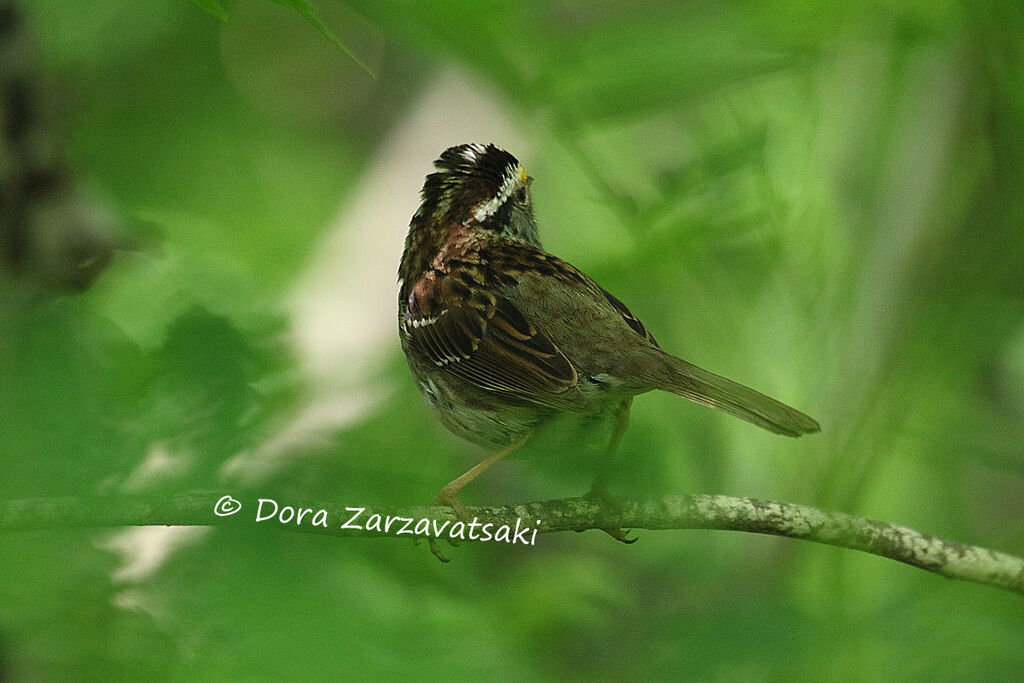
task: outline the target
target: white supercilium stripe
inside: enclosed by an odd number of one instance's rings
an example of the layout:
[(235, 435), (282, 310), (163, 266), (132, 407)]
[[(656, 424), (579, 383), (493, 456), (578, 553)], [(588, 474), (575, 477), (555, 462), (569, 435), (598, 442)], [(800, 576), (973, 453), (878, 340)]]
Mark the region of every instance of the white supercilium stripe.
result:
[(497, 195), (490, 200), (477, 207), (474, 211), (474, 218), (481, 223), (496, 212), (508, 199), (511, 195), (518, 188), (520, 181), (520, 171), (518, 167), (508, 171), (503, 181), (500, 189)]

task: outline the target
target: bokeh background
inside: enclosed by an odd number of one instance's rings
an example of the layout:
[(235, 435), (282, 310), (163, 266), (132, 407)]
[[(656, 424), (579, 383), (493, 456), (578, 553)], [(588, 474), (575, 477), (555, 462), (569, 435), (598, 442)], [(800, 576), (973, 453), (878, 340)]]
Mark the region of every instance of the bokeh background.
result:
[[(546, 247), (587, 271), (636, 311), (667, 350), (784, 399), (820, 419), (821, 435), (788, 441), (664, 394), (638, 398), (611, 485), (622, 495), (698, 492), (764, 497), (833, 508), (1024, 555), (1024, 8), (1015, 0), (864, 2), (434, 2), (207, 0), (34, 0), (19, 3), (18, 52), (6, 51), (0, 79), (19, 73), (35, 93), (38, 142), (66, 169), (54, 212), (27, 200), (32, 223), (0, 273), (0, 498), (171, 493), (197, 489), (349, 504), (421, 504), (482, 455), (440, 428), (409, 380), (395, 332), (395, 273), (406, 226), (431, 161), (451, 143), (493, 141), (514, 151), (535, 178), (534, 199)], [(403, 539), (324, 539), (262, 526), (252, 529), (53, 530), (0, 536), (0, 677), (12, 680), (618, 679), (797, 680), (1021, 680), (1024, 676), (1024, 598), (990, 588), (948, 581), (880, 558), (802, 542), (721, 531), (648, 531), (629, 547), (596, 532), (541, 537), (534, 548), (464, 543), (446, 566)], [(465, 492), (467, 503), (510, 502), (579, 494), (578, 482), (538, 462), (501, 463)], [(6, 178), (20, 172), (4, 142)]]

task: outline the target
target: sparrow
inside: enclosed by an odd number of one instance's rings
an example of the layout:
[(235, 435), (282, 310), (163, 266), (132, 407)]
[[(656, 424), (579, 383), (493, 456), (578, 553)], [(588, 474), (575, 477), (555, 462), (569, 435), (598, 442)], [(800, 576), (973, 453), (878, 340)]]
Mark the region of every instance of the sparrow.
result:
[(542, 249), (531, 200), (531, 178), (512, 154), (492, 144), (462, 144), (443, 151), (423, 185), (421, 202), (410, 223), (399, 268), (398, 326), (401, 345), (417, 387), (449, 431), (492, 452), (484, 460), (442, 488), (436, 500), (462, 513), (459, 491), (495, 463), (524, 445), (539, 428), (566, 414), (612, 419), (613, 429), (592, 492), (604, 492), (603, 475), (628, 422), (632, 397), (655, 389), (670, 392), (731, 415), (778, 434), (793, 437), (819, 431), (819, 424), (806, 414), (765, 395), (665, 352), (639, 319), (623, 303), (579, 269)]

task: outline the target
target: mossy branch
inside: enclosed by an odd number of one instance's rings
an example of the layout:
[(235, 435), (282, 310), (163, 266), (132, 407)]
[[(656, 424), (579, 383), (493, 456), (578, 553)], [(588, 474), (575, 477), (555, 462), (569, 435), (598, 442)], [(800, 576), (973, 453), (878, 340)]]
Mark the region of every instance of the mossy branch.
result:
[[(797, 538), (862, 551), (908, 564), (950, 578), (979, 583), (1024, 594), (1024, 559), (989, 549), (936, 538), (906, 527), (797, 504), (715, 495), (671, 495), (652, 499), (623, 499), (613, 508), (588, 498), (569, 498), (512, 505), (467, 507), (466, 512), (483, 524), (515, 526), (518, 519), (522, 528), (536, 529), (538, 534), (595, 529), (711, 529), (741, 531)], [(435, 506), (411, 507), (376, 507), (285, 501), (276, 501), (276, 508), (310, 509), (299, 524), (293, 518), (283, 523), (279, 515), (270, 517), (271, 503), (264, 503), (266, 520), (257, 523), (258, 495), (239, 495), (241, 510), (228, 516), (217, 516), (213, 510), (225, 496), (217, 493), (194, 493), (163, 497), (47, 498), (16, 500), (0, 504), (0, 532), (73, 527), (112, 527), (149, 525), (260, 526), (333, 536), (399, 536), (400, 521), (387, 530), (365, 527), (374, 514), (382, 519), (458, 521), (451, 508)], [(313, 523), (319, 510), (322, 525)], [(358, 517), (350, 523), (355, 510), (361, 510)]]

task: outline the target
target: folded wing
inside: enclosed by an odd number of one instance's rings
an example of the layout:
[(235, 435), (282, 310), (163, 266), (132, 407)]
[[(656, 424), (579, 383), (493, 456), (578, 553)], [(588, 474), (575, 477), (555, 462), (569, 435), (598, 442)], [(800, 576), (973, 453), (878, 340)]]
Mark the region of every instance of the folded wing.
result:
[(401, 326), (409, 344), (417, 348), (441, 370), (485, 390), (516, 396), (529, 402), (561, 410), (589, 412), (589, 403), (578, 389), (578, 374), (568, 358), (542, 331), (537, 329), (508, 299), (494, 293), (491, 288), (478, 287), (471, 273), (453, 272), (445, 273), (431, 272), (412, 287)]

